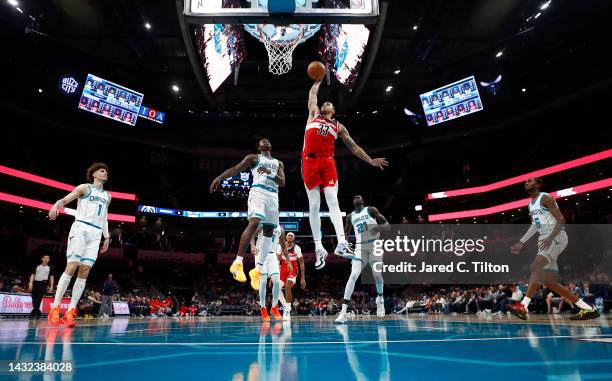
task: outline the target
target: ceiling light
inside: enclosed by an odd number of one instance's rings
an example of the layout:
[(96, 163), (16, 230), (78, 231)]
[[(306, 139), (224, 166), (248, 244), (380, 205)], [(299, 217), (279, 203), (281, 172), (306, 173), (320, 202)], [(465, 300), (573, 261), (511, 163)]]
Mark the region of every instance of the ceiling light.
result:
[(151, 25), (149, 22), (146, 22), (144, 25), (147, 30), (150, 30), (152, 26)]
[(527, 90), (526, 88), (522, 88), (521, 90), (524, 94)]
[(543, 10), (547, 9), (550, 5), (551, 1), (550, 0), (544, 3), (540, 6), (540, 9)]
[(43, 89), (41, 88), (39, 88), (38, 91), (38, 93), (43, 93)]
[(537, 13), (535, 16), (535, 19), (539, 18), (541, 15), (541, 13)]
[(12, 5), (13, 7), (17, 7), (18, 5), (18, 4), (17, 0), (7, 0), (8, 4)]
[(408, 109), (409, 108), (404, 108), (404, 113), (408, 116), (416, 116), (416, 114), (415, 114)]
[(394, 73), (395, 75), (399, 75), (401, 72), (401, 70), (399, 69), (395, 70)]
[(500, 58), (503, 54), (503, 51), (498, 51), (496, 55), (496, 58)]
[(389, 87), (388, 85), (385, 91), (388, 93), (392, 91), (393, 90), (393, 86), (389, 85)]
[(422, 205), (417, 205), (413, 208), (415, 208), (415, 211), (422, 211), (423, 208)]
[(411, 28), (416, 31), (418, 29), (418, 25), (415, 25)]
[(374, 110), (373, 109), (372, 114), (377, 114), (378, 112), (378, 110)]
[(173, 84), (171, 88), (175, 93), (178, 93), (180, 90), (180, 88), (175, 84)]

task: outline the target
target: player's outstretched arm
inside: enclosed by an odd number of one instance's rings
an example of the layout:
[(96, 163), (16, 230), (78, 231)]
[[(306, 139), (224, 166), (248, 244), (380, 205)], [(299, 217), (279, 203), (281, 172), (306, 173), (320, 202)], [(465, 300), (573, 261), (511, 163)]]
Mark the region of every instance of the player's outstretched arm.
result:
[(378, 225), (373, 228), (373, 230), (378, 231), (386, 231), (390, 230), (391, 227), (388, 222), (384, 215), (375, 207), (369, 207), (368, 211), (372, 217), (376, 220)]
[(65, 206), (79, 197), (85, 196), (89, 191), (90, 184), (81, 184), (74, 188), (75, 189), (63, 198), (59, 200), (53, 205), (49, 211), (48, 215), (50, 220), (55, 220), (59, 214), (59, 211)]
[(228, 169), (214, 179), (210, 186), (210, 193), (214, 193), (218, 188), (222, 180), (223, 180), (236, 175), (242, 171), (243, 171), (254, 166), (257, 161), (257, 155), (251, 154), (245, 157), (240, 163), (235, 166)]
[(359, 145), (357, 145), (350, 135), (347, 129), (343, 124), (339, 124), (339, 135), (345, 144), (354, 155), (371, 165), (379, 168), (384, 171), (384, 167), (388, 166), (388, 161), (384, 158), (376, 158), (372, 159)]
[(112, 199), (109, 193), (109, 199), (105, 212), (103, 223), (102, 232), (104, 239), (103, 245), (100, 251), (101, 254), (104, 253), (108, 250), (110, 243), (111, 238), (109, 233), (108, 224), (108, 209), (110, 205)]
[(309, 110), (309, 121), (315, 117), (320, 114), (320, 110), (318, 106), (318, 92), (322, 81), (320, 80), (314, 83), (309, 92), (308, 108)]

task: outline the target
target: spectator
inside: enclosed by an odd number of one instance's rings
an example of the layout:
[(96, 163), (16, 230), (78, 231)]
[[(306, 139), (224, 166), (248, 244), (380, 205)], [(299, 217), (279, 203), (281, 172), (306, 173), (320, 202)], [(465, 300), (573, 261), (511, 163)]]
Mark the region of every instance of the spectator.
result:
[(512, 288), (511, 289), (512, 293), (510, 298), (503, 299), (501, 302), (499, 310), (495, 312), (498, 314), (507, 313), (508, 311), (507, 306), (519, 302), (523, 299), (523, 293), (517, 284), (510, 287)]
[(83, 297), (81, 301), (78, 306), (79, 314), (85, 318), (91, 318), (93, 317), (93, 313), (92, 313), (94, 305), (94, 303), (92, 299), (94, 298), (94, 291), (90, 290)]
[(591, 305), (595, 303), (595, 299), (594, 295), (591, 290), (590, 282), (588, 280), (584, 280), (586, 281), (583, 281), (581, 293), (583, 295), (583, 299), (586, 303), (591, 304)]
[(480, 297), (477, 292), (474, 292), (469, 294), (469, 298), (466, 304), (465, 305), (465, 314), (469, 314), (470, 310), (474, 310), (478, 314), (481, 312), (480, 307)]
[(118, 285), (113, 279), (113, 274), (108, 274), (107, 280), (104, 282), (103, 287), (102, 300), (100, 309), (98, 317), (107, 318), (112, 314), (112, 308), (113, 298), (115, 294), (118, 290)]
[[(574, 308), (572, 304), (565, 300), (565, 299), (555, 295), (553, 292), (549, 292), (546, 297), (547, 312), (548, 314), (557, 313), (561, 313), (566, 302), (570, 304), (570, 308)], [(555, 304), (559, 304), (555, 312), (554, 305)], [(565, 287), (571, 290), (570, 286)]]
[(98, 316), (101, 307), (102, 301), (102, 297), (100, 293), (98, 292), (94, 292), (92, 296), (88, 296), (88, 300), (92, 303), (92, 308), (91, 315), (94, 316)]

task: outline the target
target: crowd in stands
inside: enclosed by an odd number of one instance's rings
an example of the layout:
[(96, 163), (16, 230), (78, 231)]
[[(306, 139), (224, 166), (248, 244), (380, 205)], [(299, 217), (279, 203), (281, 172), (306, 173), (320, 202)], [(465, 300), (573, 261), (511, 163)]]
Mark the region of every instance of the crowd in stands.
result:
[[(207, 280), (189, 289), (161, 294), (154, 286), (148, 290), (136, 290), (132, 286), (124, 287), (119, 282), (113, 291), (115, 300), (128, 303), (131, 317), (188, 316), (257, 315), (259, 310), (258, 295), (246, 285), (235, 283), (219, 269), (219, 273), (211, 272)], [(455, 286), (451, 287), (431, 286), (425, 287), (421, 286), (387, 287), (385, 305), (388, 313), (402, 314), (406, 313), (455, 315), (460, 314), (485, 314), (498, 315), (507, 313), (509, 305), (522, 299), (526, 291), (526, 284), (511, 284), (490, 286)], [(308, 278), (309, 286), (306, 290), (296, 289), (291, 314), (307, 316), (333, 316), (339, 312), (344, 286), (343, 278), (337, 279), (327, 275)], [(612, 288), (609, 282), (593, 284), (588, 280), (578, 283), (570, 283), (566, 286), (574, 294), (598, 308), (608, 310), (612, 297)], [(100, 313), (105, 291), (105, 283), (92, 279), (78, 306), (79, 314), (85, 318), (98, 317), (106, 318), (112, 313)], [(567, 313), (575, 311), (575, 306), (547, 290), (540, 288), (530, 304), (531, 313)], [(358, 315), (367, 315), (375, 313), (376, 307), (373, 289), (371, 285), (359, 285), (352, 298), (351, 313)], [(0, 292), (29, 293), (26, 280), (30, 274), (20, 273), (0, 266)]]
[[(423, 293), (421, 295), (408, 297), (405, 301), (396, 303), (394, 307), (394, 312), (399, 313), (449, 314), (455, 315), (460, 314), (486, 314), (497, 315), (509, 313), (508, 306), (523, 299), (527, 289), (527, 284), (513, 284), (483, 287), (466, 287), (444, 288)], [(570, 283), (565, 286), (575, 295), (602, 310), (608, 310), (610, 305), (604, 303), (611, 303), (612, 289), (609, 284), (592, 286), (587, 279), (579, 286), (575, 283)], [(579, 310), (571, 303), (559, 297), (550, 291), (541, 287), (533, 298), (529, 308), (532, 313), (549, 313), (547, 314), (570, 312), (574, 313)]]

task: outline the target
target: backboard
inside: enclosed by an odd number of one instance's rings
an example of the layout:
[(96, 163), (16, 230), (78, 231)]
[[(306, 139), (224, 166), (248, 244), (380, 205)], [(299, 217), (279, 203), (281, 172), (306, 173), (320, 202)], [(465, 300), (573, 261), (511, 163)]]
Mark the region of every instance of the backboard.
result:
[(234, 24), (274, 24), (278, 25), (285, 24), (372, 24), (377, 22), (379, 13), (378, 0), (295, 0), (295, 11), (287, 13), (276, 13), (269, 10), (268, 0), (184, 0), (184, 16), (189, 23), (202, 24), (211, 23)]

